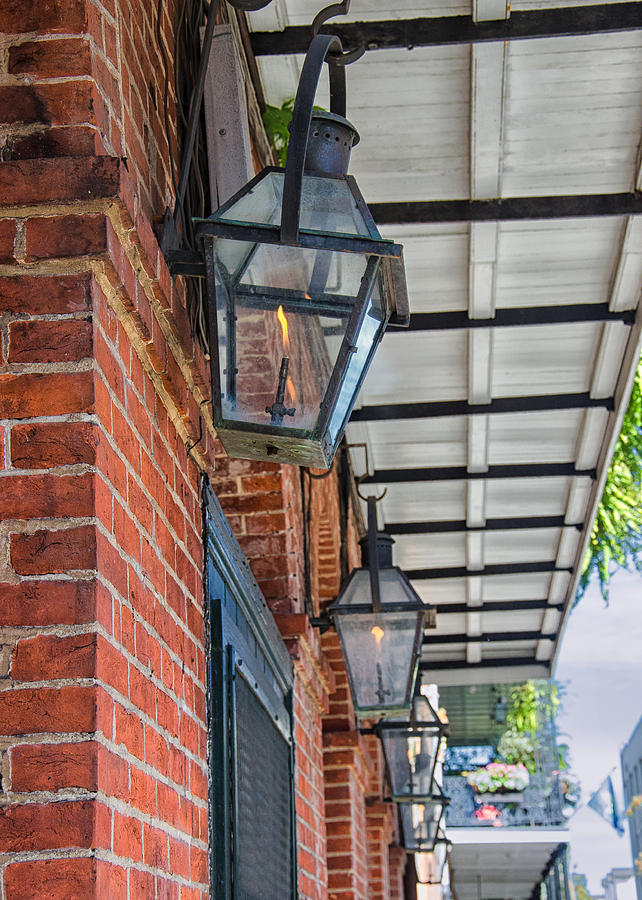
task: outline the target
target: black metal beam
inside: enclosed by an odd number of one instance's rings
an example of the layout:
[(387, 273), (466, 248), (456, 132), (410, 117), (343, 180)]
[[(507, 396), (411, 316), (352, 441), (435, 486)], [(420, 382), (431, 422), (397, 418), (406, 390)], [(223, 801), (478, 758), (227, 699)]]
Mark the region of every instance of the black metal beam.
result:
[(473, 328), (489, 328), (533, 326), (615, 321), (621, 321), (627, 324), (633, 324), (635, 317), (635, 310), (611, 311), (607, 302), (601, 303), (573, 304), (569, 305), (497, 309), (494, 318), (479, 319), (469, 318), (467, 310), (411, 314), (409, 325), (402, 327), (389, 324), (386, 333), (398, 333), (412, 331), (445, 330), (457, 330)]
[(377, 224), (381, 225), (424, 224), (458, 222), (531, 220), (632, 215), (642, 213), (642, 192), (635, 191), (626, 193), (579, 195), (559, 195), (535, 197), (514, 197), (485, 200), (466, 199), (458, 200), (414, 201), (402, 201), (370, 203), (369, 208)]
[(487, 565), (481, 570), (470, 570), (465, 567), (433, 568), (409, 570), (405, 570), (405, 575), (411, 580), (427, 580), (453, 578), (461, 578), (485, 576), (561, 572), (573, 573), (573, 567), (557, 567), (554, 561), (544, 562), (533, 562), (502, 564), (493, 564)]
[(422, 642), (424, 646), (430, 646), (444, 644), (501, 642), (499, 641), (513, 642), (547, 640), (554, 641), (558, 636), (554, 633), (546, 634), (539, 631), (512, 631), (508, 632), (486, 632), (474, 637), (468, 634), (450, 634), (425, 636)]
[[(365, 22), (333, 22), (323, 27), (322, 31), (338, 35), (346, 49), (364, 46), (369, 50), (404, 48), (537, 38), (635, 30), (641, 28), (642, 4), (638, 2), (613, 3), (511, 12), (507, 20), (475, 22), (471, 16), (451, 16)], [(306, 52), (311, 38), (310, 26), (290, 26), (278, 32), (255, 32), (249, 36), (254, 55), (280, 55)]]
[(587, 392), (582, 393), (508, 397), (496, 398), (485, 404), (472, 404), (465, 400), (432, 401), (373, 405), (367, 405), (352, 411), (350, 422), (371, 421), (381, 421), (395, 419), (438, 418), (454, 416), (481, 415), (594, 408), (604, 408), (610, 411), (614, 409), (614, 398), (592, 398)]
[(488, 601), (478, 606), (471, 606), (466, 603), (446, 603), (434, 605), (435, 613), (439, 616), (446, 614), (456, 614), (510, 611), (515, 612), (537, 610), (552, 610), (560, 612), (564, 612), (564, 604), (551, 604), (545, 599), (540, 600)]
[(535, 657), (502, 657), (494, 659), (483, 659), (475, 663), (469, 663), (464, 660), (443, 660), (431, 662), (423, 660), (419, 662), (419, 669), (423, 672), (429, 672), (440, 669), (444, 670), (463, 669), (468, 670), (472, 668), (492, 668), (497, 667), (502, 668), (516, 666), (539, 666), (550, 671), (550, 661), (546, 660), (539, 660)]
[(468, 526), (465, 520), (422, 522), (403, 522), (386, 524), (383, 529), (388, 534), (397, 535), (474, 532), (561, 528), (566, 527), (575, 529), (580, 532), (584, 529), (583, 523), (565, 523), (565, 516), (552, 516), (487, 519), (484, 526)]
[(375, 470), (373, 474), (363, 478), (360, 483), (364, 484), (371, 483), (397, 483), (462, 480), (466, 481), (509, 478), (560, 477), (588, 477), (594, 480), (598, 477), (596, 469), (576, 470), (573, 463), (538, 463), (534, 464), (506, 465), (490, 466), (486, 472), (470, 472), (464, 467), (404, 468)]

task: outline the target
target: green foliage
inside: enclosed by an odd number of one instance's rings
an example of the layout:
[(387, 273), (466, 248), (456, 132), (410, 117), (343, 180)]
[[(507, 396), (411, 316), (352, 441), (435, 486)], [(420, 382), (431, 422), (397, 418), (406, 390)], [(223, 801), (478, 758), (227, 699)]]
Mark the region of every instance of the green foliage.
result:
[(593, 900), (593, 897), (588, 890), (586, 883), (586, 877), (583, 875), (573, 874), (572, 877), (574, 892), (576, 900)]
[(609, 599), (610, 579), (615, 570), (633, 568), (642, 574), (642, 359), (634, 380), (632, 393), (607, 477), (603, 494), (592, 531), (576, 597), (576, 603), (582, 598), (593, 576), (597, 577), (602, 596), (607, 605)]
[(501, 759), (510, 764), (523, 764), (530, 773), (534, 774), (536, 770), (535, 761), (535, 750), (533, 742), (530, 736), (520, 732), (513, 728), (510, 728), (504, 732), (499, 740), (497, 747), (497, 752)]
[[(267, 105), (262, 116), (264, 125), (269, 138), (275, 150), (280, 166), (285, 167), (290, 134), (288, 127), (292, 118), (295, 98), (293, 97), (284, 101), (281, 107)], [(314, 105), (312, 110), (325, 111), (323, 107)]]
[(285, 167), (289, 137), (289, 133), (288, 126), (291, 120), (294, 106), (294, 98), (289, 98), (282, 103), (281, 107), (267, 105), (262, 117), (265, 128), (269, 138), (276, 152), (278, 160), (281, 166)]

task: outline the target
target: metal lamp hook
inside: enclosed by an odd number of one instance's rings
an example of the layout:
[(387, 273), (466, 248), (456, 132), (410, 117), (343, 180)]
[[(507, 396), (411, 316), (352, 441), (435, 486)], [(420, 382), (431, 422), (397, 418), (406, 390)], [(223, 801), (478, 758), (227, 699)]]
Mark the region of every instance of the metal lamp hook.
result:
[[(332, 4), (319, 11), (312, 22), (311, 28), (313, 37), (317, 36), (322, 25), (327, 21), (337, 15), (348, 15), (351, 0), (341, 0), (341, 2)], [(328, 62), (334, 65), (346, 66), (356, 61), (362, 57), (366, 51), (365, 44), (353, 50), (339, 53), (335, 52), (328, 53)]]

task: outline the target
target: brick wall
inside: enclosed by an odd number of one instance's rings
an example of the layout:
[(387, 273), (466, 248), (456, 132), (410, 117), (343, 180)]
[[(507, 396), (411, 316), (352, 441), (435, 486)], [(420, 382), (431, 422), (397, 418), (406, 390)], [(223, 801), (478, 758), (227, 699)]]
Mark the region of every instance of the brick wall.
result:
[[(295, 666), (296, 791), (299, 883), (302, 900), (375, 897), (368, 882), (385, 869), (390, 828), (375, 824), (367, 805), (381, 784), (380, 759), (356, 728), (336, 636), (310, 628), (307, 616), (300, 470), (224, 458), (211, 425), (208, 363), (191, 334), (182, 283), (172, 283), (151, 223), (171, 199), (168, 147), (162, 117), (162, 74), (153, 5), (121, 0), (47, 0), (41, 3), (5, 0), (0, 10), (5, 51), (0, 62), (0, 261), (0, 897), (6, 900), (37, 898), (192, 898), (208, 896), (205, 659), (199, 471), (207, 472), (284, 636)], [(316, 613), (336, 595), (341, 579), (339, 482), (335, 471), (327, 479), (307, 481), (306, 496), (311, 512), (309, 559), (312, 610)], [(161, 30), (171, 69), (175, 4), (165, 2)], [(358, 564), (357, 526), (353, 515), (348, 522), (348, 562)], [(169, 90), (170, 140), (176, 142), (174, 96)]]

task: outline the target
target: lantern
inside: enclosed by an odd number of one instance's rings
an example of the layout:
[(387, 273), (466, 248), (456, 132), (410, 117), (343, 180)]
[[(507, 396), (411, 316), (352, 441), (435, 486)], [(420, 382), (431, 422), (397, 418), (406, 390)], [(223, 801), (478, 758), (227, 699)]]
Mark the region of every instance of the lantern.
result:
[(444, 835), (440, 829), (432, 852), (418, 852), (414, 854), (415, 867), (418, 881), (421, 884), (442, 884), (444, 870), (449, 857), (451, 842)]
[(381, 739), (391, 788), (392, 799), (396, 802), (414, 800), (429, 800), (432, 796), (433, 781), (441, 740), (448, 727), (440, 720), (426, 697), (420, 694), (414, 697), (410, 719), (388, 719), (381, 722), (376, 729)]
[(392, 539), (389, 535), (377, 532), (375, 498), (369, 497), (368, 502), (368, 541), (362, 541), (362, 553), (366, 566), (352, 571), (335, 601), (328, 611), (339, 636), (356, 715), (361, 718), (401, 715), (409, 711), (417, 672), (424, 618), (427, 609), (402, 571), (392, 565)]
[(404, 802), (399, 804), (404, 838), (404, 846), (407, 850), (416, 852), (426, 851), (431, 852), (436, 845), (441, 821), (445, 807), (448, 803), (448, 800), (439, 789), (429, 800), (418, 802)]
[(322, 66), (328, 52), (342, 49), (337, 37), (316, 35), (305, 59), (295, 102), (285, 170), (269, 166), (206, 220), (198, 220), (197, 233), (203, 244), (207, 285), (214, 424), (228, 455), (327, 468), (333, 458), (371, 360), (391, 315), (407, 320), (406, 285), (401, 246), (382, 238), (353, 178), (347, 172), (351, 149), (360, 138), (345, 116), (345, 67), (330, 64), (331, 113), (313, 111), (312, 104)]

